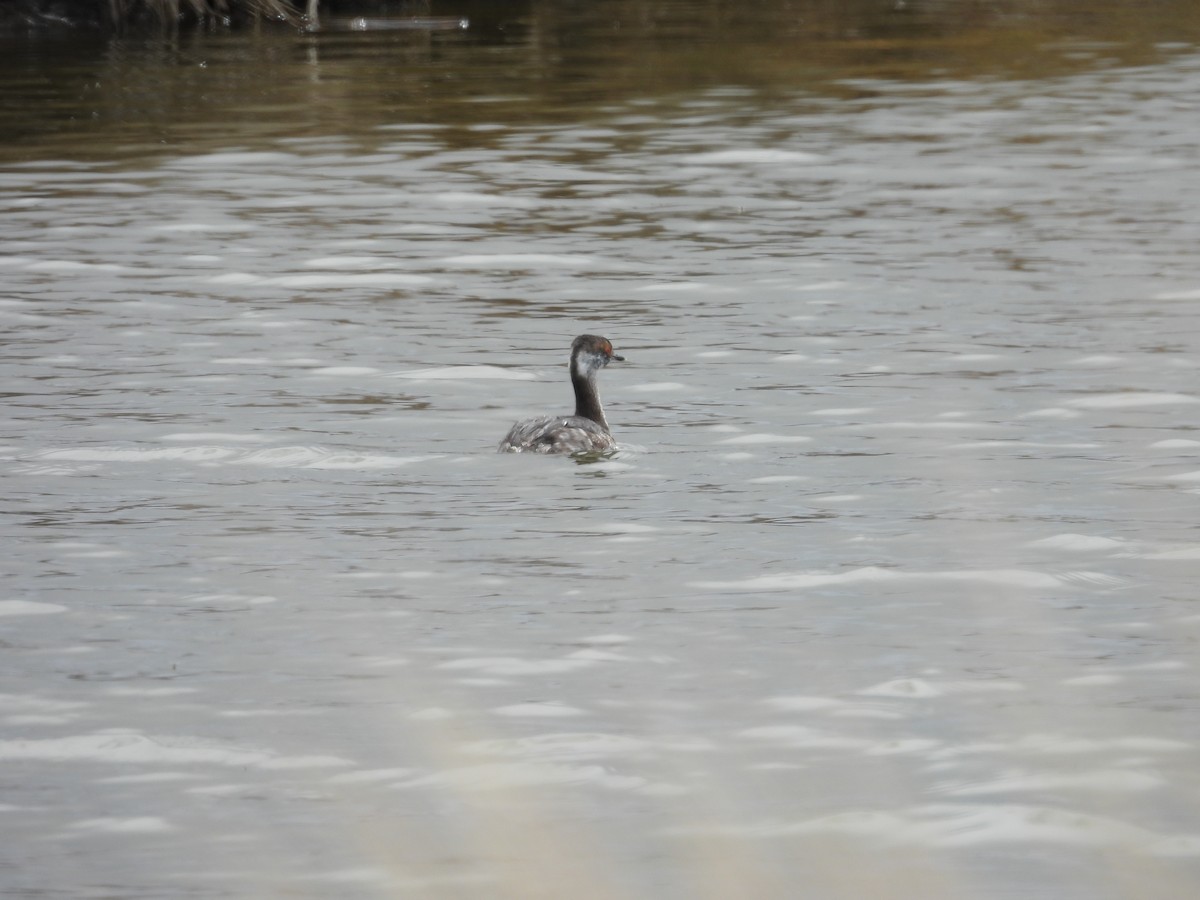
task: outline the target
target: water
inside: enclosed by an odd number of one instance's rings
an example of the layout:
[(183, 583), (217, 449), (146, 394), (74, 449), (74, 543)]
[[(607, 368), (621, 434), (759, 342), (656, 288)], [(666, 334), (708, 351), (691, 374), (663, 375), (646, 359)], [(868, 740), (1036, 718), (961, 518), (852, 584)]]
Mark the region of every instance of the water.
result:
[[(1196, 560), (1200, 164), (1195, 159), (1200, 52), (1161, 33), (1116, 40), (1117, 12), (1072, 41), (1038, 44), (1037, 72), (1005, 70), (1005, 30), (902, 34), (885, 47), (822, 43), (803, 66), (772, 68), (759, 22), (724, 24), (720, 42), (686, 17), (617, 41), (610, 23), (536, 6), (515, 34), (369, 36), (210, 35), (172, 46), (133, 39), (55, 58), (36, 40), (8, 55), (1, 199), (6, 593), (0, 601), (1, 894), (76, 897), (796, 897), (928, 897), (1181, 898), (1199, 883)], [(572, 336), (604, 333), (628, 360), (603, 372), (602, 390), (622, 452), (599, 463), (492, 453), (513, 419), (571, 407), (564, 360)]]

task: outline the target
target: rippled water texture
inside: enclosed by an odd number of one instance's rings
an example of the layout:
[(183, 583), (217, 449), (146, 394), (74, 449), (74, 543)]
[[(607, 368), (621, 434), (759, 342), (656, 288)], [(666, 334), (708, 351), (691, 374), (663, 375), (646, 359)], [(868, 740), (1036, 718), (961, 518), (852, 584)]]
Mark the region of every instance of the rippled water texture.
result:
[[(4, 595), (0, 596), (0, 895), (16, 897), (1013, 898), (1184, 898), (1200, 889), (1200, 718), (1197, 714), (1200, 288), (1200, 50), (1168, 34), (1095, 37), (1052, 21), (1037, 44), (994, 21), (960, 32), (846, 36), (787, 57), (787, 41), (709, 22), (727, 42), (581, 18), (577, 33), (538, 4), (513, 35), (486, 21), (464, 35), (229, 35), (58, 48), (30, 39), (4, 63), (5, 116), (25, 124), (0, 153)], [(565, 352), (579, 332), (605, 334), (626, 358), (601, 376), (609, 418), (623, 450), (607, 461), (500, 455), (492, 450), (515, 418), (571, 408)], [(1060, 62), (1034, 72), (998, 64), (1035, 53)]]

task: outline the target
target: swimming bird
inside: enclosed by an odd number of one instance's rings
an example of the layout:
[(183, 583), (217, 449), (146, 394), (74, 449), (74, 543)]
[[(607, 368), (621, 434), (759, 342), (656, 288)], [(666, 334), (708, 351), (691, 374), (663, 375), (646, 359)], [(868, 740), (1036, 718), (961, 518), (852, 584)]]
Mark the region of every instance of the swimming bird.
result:
[(596, 382), (596, 374), (612, 361), (624, 361), (624, 357), (616, 354), (610, 341), (605, 337), (585, 334), (576, 337), (572, 344), (570, 359), (570, 377), (576, 398), (575, 414), (570, 416), (544, 416), (515, 423), (498, 447), (498, 452), (579, 453), (611, 450), (617, 446), (605, 417)]

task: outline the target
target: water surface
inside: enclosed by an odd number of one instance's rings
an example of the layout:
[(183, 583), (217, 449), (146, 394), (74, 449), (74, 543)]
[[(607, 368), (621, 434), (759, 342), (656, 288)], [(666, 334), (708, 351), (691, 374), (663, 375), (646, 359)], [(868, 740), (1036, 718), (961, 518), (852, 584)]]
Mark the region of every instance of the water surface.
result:
[[(0, 153), (5, 589), (0, 609), (1, 893), (74, 897), (794, 897), (928, 897), (1179, 898), (1195, 890), (1200, 869), (1196, 609), (1200, 183), (1194, 108), (1200, 59), (1188, 35), (1104, 7), (1097, 21), (968, 22), (945, 3), (901, 24), (866, 9), (831, 29), (789, 32), (774, 18), (697, 23), (672, 5), (658, 22), (532, 7), (509, 23), (482, 21), (464, 35), (245, 34), (115, 41), (56, 57), (48, 37), (16, 46), (4, 66), (5, 115), (24, 124)], [(602, 388), (622, 452), (599, 463), (492, 453), (513, 419), (570, 407), (565, 348), (579, 332), (605, 333), (628, 360), (604, 371)]]

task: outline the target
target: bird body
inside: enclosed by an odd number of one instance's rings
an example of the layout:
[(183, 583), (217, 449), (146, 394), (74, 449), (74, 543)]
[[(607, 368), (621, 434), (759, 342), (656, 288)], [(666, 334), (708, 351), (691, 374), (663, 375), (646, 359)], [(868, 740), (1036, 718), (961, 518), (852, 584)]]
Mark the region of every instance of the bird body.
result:
[(617, 447), (606, 420), (596, 384), (596, 374), (612, 360), (623, 361), (624, 357), (616, 355), (608, 338), (591, 335), (581, 335), (573, 341), (570, 362), (570, 376), (576, 399), (575, 414), (570, 416), (544, 416), (515, 423), (497, 449), (501, 452), (572, 453), (607, 451)]

